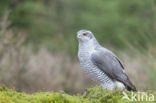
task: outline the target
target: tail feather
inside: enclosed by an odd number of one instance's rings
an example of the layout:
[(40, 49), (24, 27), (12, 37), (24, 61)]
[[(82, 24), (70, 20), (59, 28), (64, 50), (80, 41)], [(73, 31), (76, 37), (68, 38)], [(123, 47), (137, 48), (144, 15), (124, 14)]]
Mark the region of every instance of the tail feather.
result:
[(137, 90), (135, 86), (133, 84), (129, 79), (128, 77), (127, 80), (125, 84), (127, 90), (130, 91), (137, 91)]

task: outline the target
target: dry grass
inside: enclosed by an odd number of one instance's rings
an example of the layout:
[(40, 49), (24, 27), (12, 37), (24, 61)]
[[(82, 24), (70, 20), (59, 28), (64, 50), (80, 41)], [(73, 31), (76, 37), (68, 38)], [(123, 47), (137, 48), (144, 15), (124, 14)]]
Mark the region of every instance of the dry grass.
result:
[[(59, 54), (53, 54), (50, 52), (45, 48), (40, 49), (37, 53), (33, 53), (31, 48), (26, 48), (22, 47), (19, 51), (17, 51), (13, 49), (5, 53), (2, 58), (0, 64), (1, 62), (0, 69), (1, 67), (0, 74), (0, 85), (4, 84), (11, 88), (15, 87), (14, 88), (19, 91), (31, 92), (40, 91), (64, 91), (69, 93), (73, 93), (82, 92), (87, 88), (96, 84), (96, 83), (89, 79), (86, 74), (83, 73), (82, 69), (81, 69), (77, 60), (73, 61), (65, 54), (57, 53)], [(140, 90), (149, 89), (155, 89), (156, 84), (155, 82), (151, 80), (156, 78), (151, 76), (155, 76), (155, 71), (156, 67), (155, 63), (156, 59), (152, 56), (151, 55), (147, 56), (137, 55), (138, 56), (132, 58), (124, 53), (123, 52), (120, 56), (124, 63), (126, 68), (126, 71), (134, 83)]]
[(2, 57), (1, 62), (0, 69), (1, 67), (0, 74), (0, 85), (4, 84), (12, 89), (13, 87), (18, 91), (32, 92), (39, 91), (53, 91), (51, 90), (58, 91), (64, 91), (70, 93), (75, 93), (84, 91), (84, 89), (90, 87), (93, 83), (90, 79), (86, 77), (82, 71), (79, 66), (79, 63), (76, 61), (74, 62), (69, 59), (69, 57), (63, 54), (59, 54), (55, 55), (52, 54), (44, 48), (40, 49), (38, 53), (34, 54), (30, 48), (29, 49), (21, 48), (20, 51), (12, 50), (8, 51), (10, 52), (5, 52), (3, 58)]

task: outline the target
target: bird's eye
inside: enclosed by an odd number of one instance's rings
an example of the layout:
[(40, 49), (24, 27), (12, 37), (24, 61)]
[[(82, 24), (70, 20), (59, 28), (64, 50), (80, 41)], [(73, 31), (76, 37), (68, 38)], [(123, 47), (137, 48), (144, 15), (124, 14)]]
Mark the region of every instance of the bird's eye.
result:
[(84, 37), (85, 36), (89, 35), (87, 33), (83, 33)]

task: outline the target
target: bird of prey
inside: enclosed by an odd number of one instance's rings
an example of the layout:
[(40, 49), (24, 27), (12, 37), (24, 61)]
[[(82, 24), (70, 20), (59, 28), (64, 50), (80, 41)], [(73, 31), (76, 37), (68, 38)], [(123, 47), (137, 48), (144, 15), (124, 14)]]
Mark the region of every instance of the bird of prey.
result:
[(102, 84), (103, 88), (105, 88), (111, 90), (116, 89), (114, 88), (126, 89), (130, 91), (136, 91), (136, 88), (132, 83), (125, 72), (124, 66), (123, 65), (116, 55), (109, 50), (101, 46), (96, 39), (91, 31), (87, 30), (81, 30), (77, 32), (77, 38), (79, 43), (78, 52), (78, 58), (80, 62), (81, 67), (83, 68), (84, 72), (88, 74), (88, 76), (92, 78), (94, 80)]

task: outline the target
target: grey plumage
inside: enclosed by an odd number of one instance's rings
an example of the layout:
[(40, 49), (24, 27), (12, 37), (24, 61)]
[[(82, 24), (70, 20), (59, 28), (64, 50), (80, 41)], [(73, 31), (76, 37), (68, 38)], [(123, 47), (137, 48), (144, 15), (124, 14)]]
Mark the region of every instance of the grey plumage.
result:
[(85, 30), (81, 30), (77, 33), (77, 37), (79, 42), (79, 47), (78, 56), (80, 63), (80, 64), (85, 72), (94, 80), (101, 83), (103, 86), (105, 88), (113, 90), (114, 88), (118, 87), (122, 89), (126, 88), (128, 90), (132, 90), (136, 91), (136, 89), (135, 87), (129, 79), (125, 72), (124, 67), (119, 59), (111, 51), (107, 49), (102, 47), (98, 42), (91, 31)]

